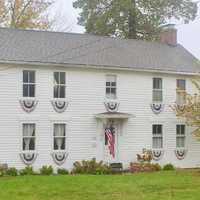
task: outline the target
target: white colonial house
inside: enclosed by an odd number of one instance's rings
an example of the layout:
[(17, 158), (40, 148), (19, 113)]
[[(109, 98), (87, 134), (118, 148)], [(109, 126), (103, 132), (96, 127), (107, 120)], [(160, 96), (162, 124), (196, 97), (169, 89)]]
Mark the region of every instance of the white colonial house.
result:
[(181, 105), (185, 102), (177, 91), (186, 91), (193, 94), (194, 90), (191, 80), (194, 76), (199, 75), (200, 67), (197, 60), (176, 41), (176, 28), (169, 26), (164, 29), (161, 38), (161, 42), (148, 42), (136, 40), (127, 40), (83, 34), (62, 33), (8, 29), (0, 28), (0, 164), (7, 163), (9, 167), (23, 168), (27, 165), (32, 165), (36, 170), (44, 165), (51, 165), (55, 168), (61, 167), (71, 169), (75, 161), (86, 160), (94, 158), (109, 163), (123, 163), (124, 168), (128, 167), (130, 162), (137, 161), (137, 154), (141, 154), (144, 148), (152, 151), (154, 160), (160, 164), (171, 163), (178, 167), (190, 168), (200, 166), (200, 143), (191, 135), (191, 129), (178, 119), (170, 107), (175, 101)]

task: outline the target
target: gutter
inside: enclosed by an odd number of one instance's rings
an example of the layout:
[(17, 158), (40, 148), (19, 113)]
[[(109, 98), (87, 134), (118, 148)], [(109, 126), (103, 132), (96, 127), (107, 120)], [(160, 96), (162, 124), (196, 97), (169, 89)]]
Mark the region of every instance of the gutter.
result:
[[(0, 66), (1, 64), (12, 65), (26, 65), (26, 67), (29, 66), (34, 66), (57, 67), (62, 67), (73, 68), (92, 69), (110, 70), (129, 71), (141, 72), (154, 73), (160, 73), (180, 75), (186, 75), (193, 76), (200, 75), (200, 72), (187, 72), (179, 71), (181, 72), (175, 71), (166, 70), (154, 69), (145, 69), (139, 68), (141, 69), (135, 68), (125, 67), (107, 66), (95, 65), (79, 64), (61, 63), (52, 63), (42, 62), (28, 61), (30, 62), (22, 61), (18, 61), (12, 60), (10, 61), (0, 60)], [(7, 69), (11, 68), (9, 67), (5, 68)], [(0, 71), (2, 71), (1, 69)]]

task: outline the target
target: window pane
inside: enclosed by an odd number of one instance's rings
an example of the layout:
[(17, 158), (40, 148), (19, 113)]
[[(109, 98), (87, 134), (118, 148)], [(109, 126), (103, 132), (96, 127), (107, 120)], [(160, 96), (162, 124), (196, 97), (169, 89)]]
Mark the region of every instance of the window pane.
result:
[(176, 142), (177, 148), (184, 148), (185, 146), (185, 137), (177, 137), (177, 138)]
[(106, 82), (106, 86), (111, 86), (111, 83), (110, 82)]
[(65, 72), (60, 72), (60, 84), (65, 84)]
[(28, 85), (24, 84), (23, 87), (23, 97), (28, 97)]
[(29, 71), (25, 70), (23, 72), (23, 81), (24, 83), (28, 83), (28, 72)]
[(116, 82), (112, 82), (111, 85), (112, 87), (116, 87)]
[(54, 136), (65, 136), (65, 124), (54, 124)]
[(54, 150), (65, 150), (65, 138), (55, 138), (54, 141)]
[(59, 84), (59, 72), (54, 72), (54, 84)]
[(176, 127), (176, 131), (177, 135), (185, 135), (185, 125), (177, 125)]
[(33, 71), (29, 71), (29, 82), (31, 83), (35, 83), (35, 72)]
[(111, 89), (110, 88), (106, 88), (106, 94), (110, 94), (111, 93)]
[(59, 94), (58, 89), (59, 91), (59, 86), (54, 86), (54, 98), (59, 98)]
[(61, 86), (59, 87), (60, 93), (60, 98), (65, 98), (65, 86)]
[(154, 134), (162, 134), (162, 125), (158, 125), (160, 124), (157, 125), (153, 125), (152, 127), (153, 131), (152, 129), (153, 133)]
[(153, 78), (153, 89), (162, 89), (162, 79), (160, 78)]
[(153, 90), (153, 101), (158, 102), (162, 102), (163, 98), (162, 100), (162, 91), (160, 90)]
[(158, 149), (162, 148), (163, 146), (162, 142), (162, 138), (153, 138), (153, 148)]
[(111, 88), (111, 92), (114, 96), (116, 93), (116, 88)]
[(35, 85), (31, 84), (30, 86), (29, 84), (29, 97), (35, 97)]
[(23, 141), (23, 150), (26, 151), (31, 150), (35, 150), (35, 138), (24, 138)]
[(181, 90), (185, 90), (186, 88), (186, 81), (182, 79), (177, 79), (177, 89)]
[(23, 137), (31, 137), (35, 136), (35, 124), (23, 124)]

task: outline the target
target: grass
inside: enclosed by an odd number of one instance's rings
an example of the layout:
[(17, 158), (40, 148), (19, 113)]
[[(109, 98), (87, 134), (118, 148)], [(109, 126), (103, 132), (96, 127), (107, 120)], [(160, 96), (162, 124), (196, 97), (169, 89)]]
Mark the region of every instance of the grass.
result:
[(200, 174), (197, 172), (180, 171), (178, 172), (169, 172), (147, 173), (134, 175), (90, 176), (83, 175), (77, 176), (30, 176), (8, 177), (0, 178), (0, 200), (73, 200), (200, 200)]

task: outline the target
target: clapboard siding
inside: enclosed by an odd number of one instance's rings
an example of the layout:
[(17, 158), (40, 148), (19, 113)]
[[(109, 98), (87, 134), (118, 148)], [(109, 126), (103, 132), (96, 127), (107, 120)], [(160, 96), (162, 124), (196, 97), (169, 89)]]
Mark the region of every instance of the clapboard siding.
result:
[[(175, 101), (176, 95), (176, 78), (181, 77), (187, 79), (187, 89), (192, 92), (193, 88), (190, 82), (190, 77), (185, 77), (166, 74), (118, 71), (105, 70), (41, 67), (26, 67), (36, 70), (36, 97), (39, 102), (35, 110), (31, 113), (25, 113), (20, 106), (19, 100), (22, 96), (22, 70), (25, 69), (20, 66), (9, 68), (2, 64), (0, 71), (0, 163), (8, 163), (9, 166), (14, 166), (18, 168), (23, 168), (24, 164), (20, 159), (19, 154), (21, 150), (21, 139), (22, 141), (21, 124), (24, 122), (32, 122), (36, 123), (36, 148), (38, 156), (33, 166), (37, 169), (44, 165), (51, 165), (57, 168), (51, 156), (53, 142), (52, 127), (54, 122), (65, 122), (67, 125), (67, 149), (69, 153), (68, 158), (63, 166), (70, 169), (75, 161), (85, 159), (90, 159), (94, 157), (101, 158), (102, 154), (102, 137), (98, 135), (95, 114), (105, 112), (105, 108), (103, 104), (105, 97), (105, 74), (117, 74), (117, 96), (120, 103), (119, 111), (131, 114), (135, 116), (129, 120), (123, 133), (119, 134), (118, 145), (118, 159), (127, 167), (131, 161), (136, 161), (136, 154), (141, 152), (143, 148), (151, 148), (152, 144), (152, 124), (155, 123), (163, 124), (164, 132), (164, 144), (165, 154), (159, 164), (164, 164), (170, 162), (180, 167), (195, 167), (199, 165), (200, 161), (199, 155), (200, 145), (192, 136), (189, 127), (187, 130), (187, 141), (188, 153), (186, 157), (183, 161), (178, 161), (175, 156), (174, 151), (176, 144), (176, 124), (179, 122), (169, 106)], [(67, 84), (66, 93), (69, 105), (65, 113), (58, 114), (54, 111), (50, 101), (53, 99), (53, 71), (65, 71)], [(150, 108), (150, 104), (152, 100), (152, 77), (159, 77), (163, 78), (163, 96), (165, 107), (164, 111), (158, 115), (153, 114)]]

